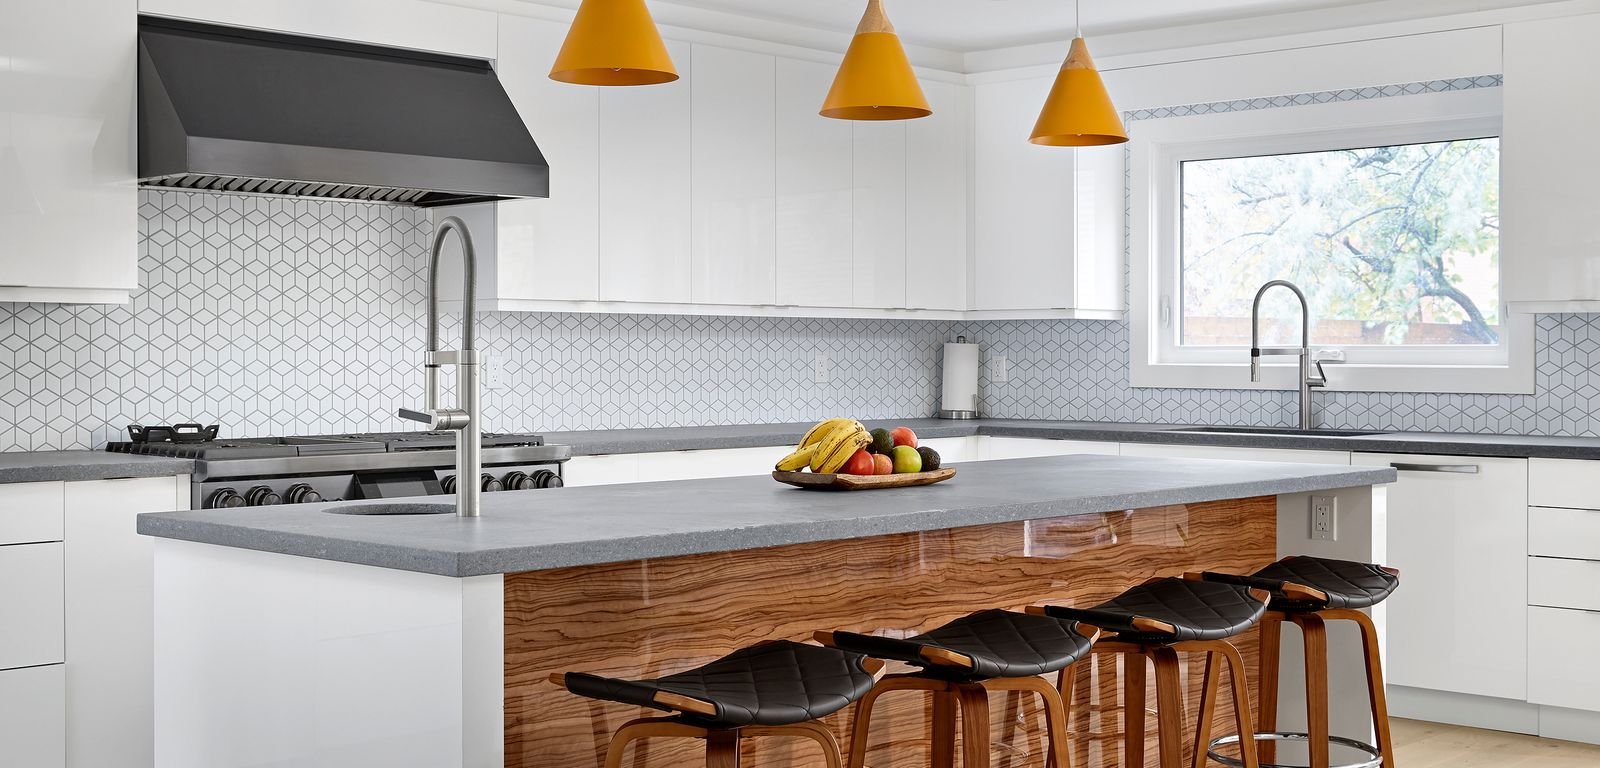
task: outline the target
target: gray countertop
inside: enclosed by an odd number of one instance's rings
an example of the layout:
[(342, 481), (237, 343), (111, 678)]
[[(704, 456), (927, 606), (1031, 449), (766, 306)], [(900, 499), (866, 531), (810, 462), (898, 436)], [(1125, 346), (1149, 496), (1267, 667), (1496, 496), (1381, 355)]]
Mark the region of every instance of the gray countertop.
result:
[[(145, 535), (456, 577), (515, 572), (842, 539), (1168, 505), (1382, 484), (1396, 479), (1393, 469), (1078, 455), (958, 464), (958, 476), (940, 485), (889, 491), (832, 493), (794, 489), (761, 476), (506, 492), (484, 496), (482, 518), (463, 520), (452, 515), (343, 515), (327, 510), (352, 504), (312, 504), (227, 510), (140, 514), (137, 531)], [(446, 496), (417, 501), (450, 502)]]
[[(1600, 438), (1401, 432), (1349, 437), (1318, 434), (1277, 435), (1261, 434), (1181, 432), (1183, 425), (992, 419), (953, 421), (926, 418), (905, 420), (865, 422), (869, 427), (907, 425), (923, 438), (959, 437), (973, 435), (1032, 438), (1313, 450), (1533, 458), (1600, 459)], [(548, 442), (572, 445), (574, 456), (773, 446), (796, 442), (811, 423), (635, 429), (545, 433)]]
[(0, 483), (101, 480), (140, 477), (172, 476), (190, 473), (193, 467), (191, 460), (143, 456), (87, 450), (11, 452), (0, 453)]

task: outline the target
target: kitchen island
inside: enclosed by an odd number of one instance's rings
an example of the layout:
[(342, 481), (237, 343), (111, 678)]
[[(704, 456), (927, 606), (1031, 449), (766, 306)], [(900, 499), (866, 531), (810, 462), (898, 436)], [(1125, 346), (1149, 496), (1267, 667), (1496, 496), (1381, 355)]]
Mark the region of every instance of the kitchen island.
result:
[[(1291, 552), (1373, 561), (1382, 560), (1383, 484), (1396, 477), (1392, 469), (1089, 456), (1065, 456), (965, 464), (951, 482), (922, 488), (850, 493), (805, 492), (752, 476), (490, 494), (481, 517), (338, 514), (340, 503), (141, 515), (139, 532), (156, 537), (157, 764), (173, 768), (271, 765), (598, 766), (609, 733), (641, 710), (575, 698), (543, 681), (552, 671), (579, 670), (631, 678), (668, 674), (764, 639), (805, 639), (817, 628), (913, 633), (980, 608), (1050, 603), (1088, 606), (1152, 576), (1202, 569), (1247, 571)], [(908, 699), (876, 719), (870, 765), (924, 764), (920, 702)], [(996, 719), (996, 747), (1022, 757), (1038, 754), (1038, 714), (1011, 702)], [(1311, 493), (1336, 498), (1339, 516), (1338, 541), (1310, 541), (1306, 524)], [(746, 766), (811, 765), (819, 756), (794, 745), (757, 743), (745, 752)], [(1335, 688), (1334, 729), (1361, 736), (1363, 692)], [(690, 765), (697, 758), (679, 747), (660, 743), (638, 752), (636, 766)], [(1083, 754), (1115, 744), (1086, 735), (1074, 745)], [(1105, 697), (1110, 670), (1098, 667), (1089, 683)], [(827, 721), (838, 729), (849, 710)]]

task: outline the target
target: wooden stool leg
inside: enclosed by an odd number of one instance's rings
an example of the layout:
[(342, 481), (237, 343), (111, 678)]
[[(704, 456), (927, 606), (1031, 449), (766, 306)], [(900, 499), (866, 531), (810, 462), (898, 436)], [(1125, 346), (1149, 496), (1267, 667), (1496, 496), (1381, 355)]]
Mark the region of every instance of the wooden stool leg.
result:
[(875, 700), (887, 690), (881, 685), (875, 686), (856, 703), (850, 741), (850, 749), (848, 767), (853, 768), (863, 768), (865, 764), (865, 756), (867, 751), (871, 717)]
[[(1253, 724), (1248, 690), (1249, 684), (1242, 657), (1234, 646), (1226, 641), (1220, 641), (1217, 654), (1222, 656), (1228, 665), (1236, 715), (1236, 726), (1240, 739), (1240, 756), (1245, 768), (1259, 768), (1258, 748), (1255, 738), (1256, 729)], [(1203, 752), (1206, 748), (1204, 744), (1197, 744), (1197, 750)]]
[(1182, 768), (1184, 751), (1184, 726), (1186, 719), (1179, 670), (1180, 666), (1176, 651), (1169, 647), (1153, 647), (1148, 651), (1154, 667), (1158, 707), (1159, 759), (1161, 768)]
[(739, 734), (737, 730), (727, 731), (711, 731), (705, 736), (706, 752), (706, 768), (739, 768)]
[(935, 768), (954, 768), (956, 721), (956, 694), (946, 691), (939, 691), (932, 694), (931, 724), (932, 728), (931, 765)]
[[(1259, 659), (1257, 700), (1259, 704), (1257, 732), (1269, 732), (1277, 730), (1279, 673), (1280, 669), (1280, 649), (1283, 614), (1269, 611), (1264, 616), (1259, 625)], [(1260, 760), (1270, 763), (1276, 761), (1276, 741), (1267, 741), (1258, 745)]]
[(1205, 668), (1199, 704), (1199, 715), (1196, 723), (1193, 768), (1205, 768), (1209, 761), (1207, 754), (1215, 717), (1216, 700), (1220, 690), (1220, 673), (1215, 652), (1206, 652), (1205, 657)]
[(956, 687), (955, 696), (959, 702), (961, 711), (963, 768), (989, 768), (990, 732), (988, 693), (982, 686), (963, 684)]
[(712, 733), (729, 733), (727, 732), (714, 732), (707, 729), (683, 723), (671, 718), (644, 718), (628, 722), (618, 729), (610, 741), (605, 764), (606, 768), (621, 768), (627, 746), (632, 742), (652, 737), (703, 738), (709, 739)]
[(1032, 693), (1038, 696), (1044, 712), (1046, 723), (1046, 765), (1070, 768), (1071, 762), (1068, 750), (1067, 728), (1068, 724), (1068, 711), (1061, 697), (1057, 686), (1053, 686), (1040, 677), (1023, 677), (1019, 678), (1001, 678), (985, 681), (982, 685), (988, 692), (1001, 691), (1010, 694)]
[(1301, 628), (1304, 639), (1304, 657), (1310, 768), (1330, 768), (1328, 665), (1327, 643), (1325, 625), (1322, 618), (1314, 614), (1297, 614), (1292, 620)]
[(1123, 653), (1123, 687), (1124, 753), (1123, 768), (1144, 768), (1145, 735), (1146, 657), (1143, 653)]
[(1361, 630), (1370, 702), (1374, 726), (1375, 737), (1382, 761), (1382, 768), (1394, 768), (1394, 758), (1382, 668), (1379, 640), (1376, 628), (1370, 617), (1361, 611), (1343, 609), (1322, 612), (1328, 618), (1352, 620)]
[[(770, 727), (754, 726), (743, 728), (740, 732), (746, 737), (792, 737), (808, 739), (818, 744), (821, 748), (827, 768), (843, 768), (839, 745), (831, 729), (817, 720), (790, 725)], [(783, 763), (790, 762), (779, 760)]]

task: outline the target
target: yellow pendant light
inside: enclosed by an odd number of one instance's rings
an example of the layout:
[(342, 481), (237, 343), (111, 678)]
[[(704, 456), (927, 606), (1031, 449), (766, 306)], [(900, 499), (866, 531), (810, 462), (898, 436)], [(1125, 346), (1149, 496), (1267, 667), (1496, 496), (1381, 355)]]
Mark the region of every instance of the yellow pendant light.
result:
[(925, 117), (932, 113), (899, 39), (885, 13), (880, 0), (868, 0), (868, 4), (820, 112), (825, 117), (851, 120), (898, 120)]
[(1052, 146), (1097, 146), (1128, 142), (1126, 130), (1094, 64), (1080, 31), (1072, 41), (1069, 52), (1057, 76), (1030, 137), (1030, 143)]
[(643, 0), (582, 0), (579, 8), (549, 75), (550, 79), (573, 84), (605, 86), (653, 85), (675, 81), (679, 76), (649, 12)]

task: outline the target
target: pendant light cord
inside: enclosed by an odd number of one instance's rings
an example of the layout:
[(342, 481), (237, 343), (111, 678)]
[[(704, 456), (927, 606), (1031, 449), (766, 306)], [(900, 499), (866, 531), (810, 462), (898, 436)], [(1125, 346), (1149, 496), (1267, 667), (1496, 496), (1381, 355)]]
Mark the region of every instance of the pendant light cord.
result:
[(1081, 13), (1081, 0), (1074, 0), (1074, 11), (1075, 33), (1076, 38), (1082, 38)]

